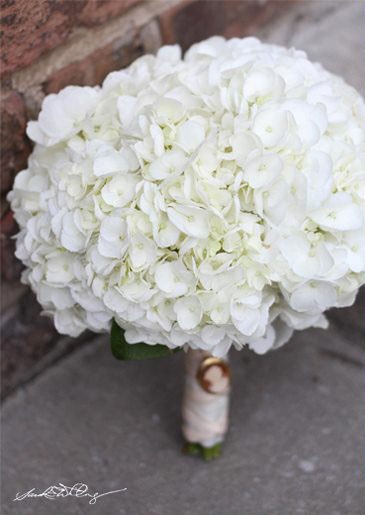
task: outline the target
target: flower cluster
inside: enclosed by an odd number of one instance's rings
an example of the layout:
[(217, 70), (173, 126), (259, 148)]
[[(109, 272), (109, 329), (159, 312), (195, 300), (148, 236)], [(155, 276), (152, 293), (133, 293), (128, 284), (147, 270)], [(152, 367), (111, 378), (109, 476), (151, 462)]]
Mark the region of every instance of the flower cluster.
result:
[(52, 316), (59, 332), (76, 336), (86, 329), (108, 332), (113, 317), (124, 330), (128, 343), (164, 344), (171, 348), (187, 345), (223, 355), (232, 344), (238, 349), (246, 345), (261, 354), (286, 342), (295, 328), (326, 327), (325, 309), (350, 305), (364, 280), (365, 260), (364, 216), (365, 170), (365, 107), (361, 96), (341, 79), (309, 61), (304, 52), (261, 43), (255, 38), (225, 40), (216, 36), (192, 47), (182, 59), (179, 46), (164, 46), (157, 54), (141, 57), (127, 69), (109, 74), (101, 87), (69, 87), (45, 98), (38, 121), (30, 122), (26, 131), (36, 144), (27, 168), (17, 175), (9, 200), (21, 230), (17, 237), (17, 256), (26, 266), (22, 280), (33, 288), (46, 313)]

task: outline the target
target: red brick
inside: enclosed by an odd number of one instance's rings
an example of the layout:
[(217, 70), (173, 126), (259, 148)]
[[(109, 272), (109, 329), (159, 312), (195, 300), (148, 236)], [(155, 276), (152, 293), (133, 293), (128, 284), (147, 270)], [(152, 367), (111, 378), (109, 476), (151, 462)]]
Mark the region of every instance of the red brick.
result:
[(104, 23), (108, 20), (120, 15), (129, 8), (141, 0), (72, 0), (68, 1), (56, 0), (13, 0), (15, 1), (4, 1), (1, 15), (2, 37), (1, 74), (4, 75), (30, 64), (47, 51), (58, 46), (68, 38), (74, 28), (81, 26), (93, 26)]
[(2, 50), (1, 65), (2, 75), (31, 63), (46, 51), (60, 44), (69, 35), (76, 13), (81, 11), (85, 4), (84, 0), (65, 2), (53, 2), (49, 0), (16, 0), (3, 8), (1, 20), (2, 28)]
[(44, 87), (45, 93), (57, 92), (64, 87), (71, 84), (80, 85), (96, 85), (101, 84), (106, 75), (114, 70), (118, 70), (128, 65), (135, 59), (143, 54), (144, 50), (143, 45), (138, 37), (126, 44), (125, 38), (118, 39), (92, 53), (85, 59), (73, 63), (63, 68), (54, 74), (45, 82)]
[(2, 217), (0, 221), (0, 233), (1, 237), (6, 236), (11, 236), (16, 232), (17, 226), (12, 211), (8, 210)]
[(5, 281), (11, 282), (19, 280), (20, 273), (23, 265), (16, 259), (14, 254), (15, 250), (15, 243), (12, 236), (18, 232), (18, 228), (11, 211), (8, 211), (2, 218), (0, 222), (0, 247), (1, 253), (0, 257), (1, 271), (1, 278)]
[(282, 0), (278, 1), (274, 0), (267, 0), (264, 4), (256, 1), (252, 2), (234, 2), (237, 4), (234, 9), (227, 9), (225, 15), (225, 25), (223, 35), (228, 38), (250, 36), (255, 36), (256, 32), (268, 23), (273, 18), (278, 17), (294, 4), (295, 0)]
[(30, 145), (26, 138), (25, 133), (27, 119), (23, 99), (17, 92), (13, 91), (2, 96), (0, 104), (1, 112), (1, 157), (0, 161), (1, 175), (1, 192), (5, 192), (9, 190), (12, 185), (13, 179), (16, 173), (21, 169), (25, 167), (30, 150)]
[(188, 49), (192, 44), (214, 35), (222, 35), (226, 37), (242, 37), (254, 34), (256, 29), (264, 24), (271, 18), (292, 4), (294, 0), (286, 0), (279, 2), (269, 0), (263, 3), (257, 0), (187, 0), (164, 12), (159, 18), (163, 42), (168, 44), (179, 43), (184, 50)]
[(132, 6), (140, 2), (142, 0), (87, 0), (86, 4), (78, 17), (78, 21), (81, 25), (90, 26), (99, 25), (115, 17), (119, 16), (128, 10)]

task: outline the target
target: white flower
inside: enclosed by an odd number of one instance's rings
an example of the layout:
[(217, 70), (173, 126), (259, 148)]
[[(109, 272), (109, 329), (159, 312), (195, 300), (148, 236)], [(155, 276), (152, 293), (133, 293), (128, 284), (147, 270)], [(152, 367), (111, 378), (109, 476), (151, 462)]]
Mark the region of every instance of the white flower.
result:
[(49, 257), (51, 258), (45, 260), (44, 266), (45, 270), (45, 278), (48, 284), (51, 285), (58, 284), (62, 285), (66, 285), (71, 282), (74, 278), (74, 272), (73, 267), (74, 261), (71, 253), (66, 252), (61, 253), (55, 253), (54, 257)]
[(249, 161), (245, 167), (243, 176), (252, 188), (261, 188), (263, 185), (268, 186), (278, 177), (283, 168), (283, 164), (281, 158), (276, 154), (267, 154), (261, 156)]
[(143, 56), (126, 69), (108, 74), (101, 88), (71, 86), (45, 98), (38, 120), (28, 124), (27, 134), (36, 143), (27, 168), (18, 174), (8, 198), (20, 228), (15, 255), (26, 265), (21, 280), (32, 287), (46, 314), (53, 316), (57, 331), (77, 337), (84, 329), (109, 332), (112, 318), (125, 330), (125, 341), (202, 349), (222, 357), (232, 345), (238, 349), (247, 346), (259, 355), (284, 344), (295, 330), (328, 326), (323, 312), (330, 308), (351, 305), (360, 286), (365, 283), (365, 153), (365, 104), (359, 94), (339, 78), (310, 62), (304, 52), (261, 43), (256, 38), (230, 39), (214, 37), (193, 46), (182, 59), (179, 45), (162, 47), (155, 56)]
[(251, 132), (241, 130), (237, 130), (232, 135), (229, 140), (232, 147), (233, 152), (233, 156), (235, 160), (240, 167), (244, 168), (248, 160), (262, 154), (262, 143), (260, 139)]
[(321, 240), (311, 243), (308, 239), (305, 234), (297, 233), (292, 233), (290, 236), (282, 238), (278, 243), (279, 249), (286, 260), (291, 270), (300, 277), (309, 279), (314, 278), (325, 277), (334, 265), (334, 261), (326, 245)]
[(354, 203), (349, 193), (339, 192), (334, 194), (333, 194), (323, 206), (317, 210), (312, 212), (310, 216), (312, 220), (318, 223), (322, 228), (330, 230), (349, 231), (360, 229), (364, 224), (364, 216), (363, 211), (360, 206)]
[(36, 142), (48, 146), (54, 145), (74, 134), (80, 127), (85, 118), (96, 106), (99, 95), (97, 89), (89, 87), (68, 86), (57, 95), (52, 93), (46, 97), (43, 102), (41, 111), (37, 122), (29, 122), (27, 132), (28, 136)]
[(158, 264), (155, 273), (155, 278), (158, 288), (165, 293), (168, 298), (179, 297), (187, 294), (187, 293), (193, 286), (195, 282), (194, 274), (188, 271), (181, 262), (174, 261), (176, 262), (167, 262)]
[(128, 248), (127, 224), (124, 220), (118, 217), (111, 217), (105, 217), (100, 226), (100, 234), (98, 240), (98, 250), (101, 255), (105, 257), (119, 259), (124, 255)]
[(306, 208), (310, 211), (320, 207), (330, 194), (334, 185), (333, 168), (332, 162), (330, 156), (323, 152), (316, 150), (310, 150), (307, 154), (305, 159), (302, 164), (303, 168), (303, 173), (307, 180), (306, 197)]
[(114, 313), (116, 317), (124, 319), (129, 322), (134, 322), (139, 319), (143, 316), (144, 312), (138, 304), (134, 302), (129, 301), (118, 288), (115, 287), (107, 291), (103, 299), (106, 307), (110, 309), (110, 311)]
[(167, 214), (171, 222), (182, 232), (193, 237), (203, 239), (208, 237), (209, 233), (209, 216), (207, 212), (200, 208), (192, 206), (175, 205), (167, 209)]
[(179, 325), (182, 330), (191, 330), (195, 328), (200, 322), (203, 314), (201, 305), (197, 296), (187, 296), (177, 300), (174, 305), (174, 310), (177, 317), (177, 321)]
[(157, 248), (155, 243), (151, 240), (146, 237), (142, 234), (138, 234), (130, 238), (129, 251), (129, 256), (132, 269), (137, 271), (147, 267), (155, 261), (157, 253)]
[(243, 95), (251, 102), (256, 101), (261, 97), (277, 98), (282, 94), (285, 86), (283, 79), (275, 73), (271, 68), (263, 68), (251, 71), (245, 79), (243, 87)]
[(250, 349), (254, 350), (258, 354), (264, 354), (273, 347), (276, 341), (276, 335), (274, 330), (272, 326), (268, 325), (267, 328), (266, 334), (261, 337), (255, 338), (248, 338), (248, 344)]
[(38, 298), (39, 302), (45, 307), (47, 306), (51, 309), (53, 308), (62, 310), (74, 306), (75, 302), (72, 296), (69, 288), (56, 288), (51, 286), (47, 284), (42, 283), (39, 285)]
[(116, 207), (122, 207), (126, 205), (133, 200), (135, 195), (135, 191), (138, 180), (135, 176), (130, 174), (120, 175), (114, 177), (102, 188), (101, 192), (101, 196), (105, 203), (111, 206)]
[(309, 104), (303, 100), (294, 99), (296, 100), (288, 100), (283, 103), (281, 107), (283, 109), (290, 112), (293, 116), (297, 126), (299, 136), (303, 143), (309, 146), (314, 145), (318, 142), (320, 138), (326, 131), (328, 124), (326, 113), (324, 106), (320, 104), (315, 106)]
[(62, 334), (66, 334), (75, 337), (79, 336), (82, 332), (86, 329), (87, 325), (83, 319), (80, 310), (71, 309), (56, 310), (54, 316), (54, 320), (55, 326), (58, 332)]
[(263, 300), (260, 292), (254, 292), (247, 290), (235, 294), (231, 301), (231, 306), (230, 310), (233, 323), (240, 333), (246, 336), (261, 336), (265, 331), (269, 314), (269, 306), (274, 302), (274, 297), (269, 297)]
[(198, 123), (194, 121), (190, 120), (183, 124), (178, 127), (177, 131), (176, 140), (183, 149), (188, 152), (192, 152), (194, 150), (202, 143), (205, 137), (205, 132), (203, 127)]
[(185, 113), (185, 109), (182, 103), (177, 100), (170, 98), (160, 98), (154, 103), (153, 110), (155, 118), (160, 125), (166, 125), (173, 124), (179, 122), (183, 118)]
[(345, 233), (344, 238), (344, 242), (346, 246), (347, 260), (349, 267), (353, 272), (357, 273), (365, 271), (365, 240), (363, 230), (358, 231), (349, 231)]
[(177, 149), (165, 152), (162, 156), (154, 160), (150, 165), (148, 169), (149, 173), (153, 179), (158, 180), (162, 180), (172, 175), (179, 174), (183, 173), (186, 160), (185, 156), (183, 152)]
[(127, 129), (132, 123), (134, 119), (137, 106), (137, 100), (134, 96), (130, 95), (119, 96), (117, 103), (117, 107), (121, 124), (124, 129)]
[(336, 292), (334, 286), (324, 282), (320, 282), (310, 281), (310, 282), (295, 289), (290, 296), (290, 306), (298, 312), (322, 312), (335, 304), (336, 300)]
[(130, 170), (134, 170), (138, 168), (138, 163), (131, 150), (116, 151), (114, 148), (102, 148), (97, 152), (93, 166), (94, 173), (97, 177), (113, 175), (120, 173), (125, 173)]
[(163, 248), (175, 246), (178, 240), (180, 233), (177, 227), (172, 224), (165, 213), (160, 213), (160, 214), (153, 226), (153, 233), (155, 241), (158, 246)]
[(67, 212), (62, 216), (61, 227), (59, 233), (59, 237), (61, 245), (66, 249), (72, 252), (78, 252), (83, 250), (85, 246), (85, 237), (76, 225), (75, 216), (74, 212)]
[(253, 125), (252, 130), (260, 139), (265, 148), (270, 148), (275, 147), (283, 141), (289, 128), (289, 121), (288, 112), (279, 110), (277, 107), (268, 107), (268, 108), (260, 110), (253, 120)]

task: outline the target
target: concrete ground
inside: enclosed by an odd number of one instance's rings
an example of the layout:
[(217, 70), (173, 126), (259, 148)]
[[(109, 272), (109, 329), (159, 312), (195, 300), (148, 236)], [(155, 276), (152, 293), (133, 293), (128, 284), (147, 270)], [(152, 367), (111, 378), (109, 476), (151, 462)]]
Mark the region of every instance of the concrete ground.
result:
[[(291, 344), (262, 358), (248, 352), (232, 353), (233, 389), (230, 429), (221, 459), (208, 463), (181, 454), (180, 407), (182, 384), (182, 356), (142, 362), (119, 363), (110, 355), (107, 339), (103, 338), (81, 349), (21, 390), (6, 403), (3, 413), (3, 462), (4, 478), (2, 491), (4, 515), (82, 515), (93, 513), (100, 515), (243, 515), (359, 515), (364, 513), (364, 482), (362, 478), (362, 452), (365, 417), (363, 398), (365, 380), (361, 346), (360, 305), (337, 313), (329, 331), (313, 330), (297, 333)], [(28, 499), (13, 503), (14, 494), (35, 488), (39, 491), (60, 482), (69, 486), (78, 482), (87, 483), (92, 491), (106, 492), (127, 487), (127, 491), (106, 496), (91, 507), (86, 499)]]
[[(230, 429), (222, 457), (209, 464), (181, 454), (180, 411), (183, 372), (181, 355), (154, 361), (122, 363), (112, 359), (106, 337), (95, 340), (62, 360), (22, 388), (4, 403), (2, 425), (2, 514), (13, 515), (188, 515), (363, 515), (365, 511), (363, 468), (363, 440), (365, 417), (363, 392), (365, 385), (360, 301), (354, 307), (331, 312), (331, 327), (328, 331), (310, 330), (296, 334), (288, 346), (262, 357), (246, 352), (232, 352), (233, 392)], [(305, 48), (313, 59), (319, 60), (363, 91), (364, 38), (361, 32), (363, 2), (321, 0), (300, 5), (261, 34), (266, 40)], [(16, 494), (34, 488), (38, 491), (59, 483), (71, 486), (78, 482), (86, 483), (92, 492), (105, 492), (124, 488), (128, 490), (99, 498), (95, 505), (88, 505), (88, 499), (71, 497), (62, 499), (29, 498), (13, 503)]]

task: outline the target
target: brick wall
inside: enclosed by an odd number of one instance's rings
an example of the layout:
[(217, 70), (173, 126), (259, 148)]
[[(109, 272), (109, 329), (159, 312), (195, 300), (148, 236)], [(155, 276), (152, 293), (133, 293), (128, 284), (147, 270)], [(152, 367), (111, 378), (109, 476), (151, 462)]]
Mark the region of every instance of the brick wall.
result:
[(178, 42), (185, 49), (195, 42), (215, 34), (221, 34), (228, 37), (250, 35), (290, 6), (291, 1), (257, 0), (55, 0), (3, 0), (1, 4), (2, 45), (1, 62), (1, 228), (0, 236), (2, 280), (2, 391), (4, 395), (81, 342), (59, 337), (48, 319), (39, 316), (40, 310), (32, 293), (19, 282), (21, 266), (13, 256), (14, 246), (11, 237), (18, 230), (5, 199), (6, 193), (11, 187), (15, 174), (25, 167), (32, 146), (25, 136), (26, 121), (36, 117), (45, 94), (58, 91), (69, 84), (92, 85), (99, 84), (110, 71), (124, 67), (142, 54), (155, 52), (161, 44)]

